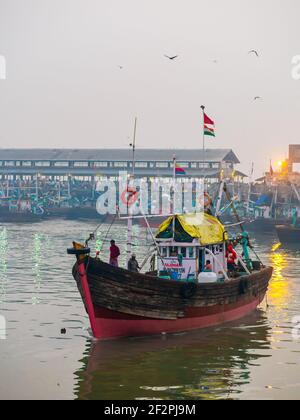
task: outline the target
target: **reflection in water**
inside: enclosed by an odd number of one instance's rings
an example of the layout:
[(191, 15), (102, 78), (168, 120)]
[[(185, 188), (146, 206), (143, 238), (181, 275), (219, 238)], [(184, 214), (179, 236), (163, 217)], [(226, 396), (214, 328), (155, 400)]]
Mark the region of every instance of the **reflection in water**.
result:
[(288, 267), (288, 262), (286, 253), (284, 251), (280, 252), (275, 252), (271, 254), (271, 264), (274, 269), (273, 277), (269, 287), (268, 297), (271, 304), (279, 308), (285, 306), (288, 301), (290, 297), (290, 282), (287, 278), (283, 276), (283, 270)]
[(204, 399), (235, 398), (239, 395), (241, 386), (251, 382), (251, 366), (264, 357), (270, 357), (264, 352), (270, 348), (269, 338), (269, 330), (263, 313), (258, 311), (242, 322), (231, 324), (225, 328), (210, 329), (179, 335), (138, 339), (129, 339), (110, 342), (89, 343), (83, 361), (83, 369), (76, 373), (78, 380), (75, 391), (77, 399), (144, 399), (148, 398), (171, 399)]
[(0, 303), (4, 303), (6, 295), (7, 277), (7, 261), (8, 245), (7, 230), (8, 229), (4, 228), (0, 231)]
[(34, 288), (32, 298), (32, 304), (35, 305), (40, 303), (39, 296), (40, 289), (42, 280), (41, 274), (42, 252), (42, 244), (44, 240), (44, 238), (38, 233), (34, 235), (33, 252), (33, 257), (32, 255), (33, 261), (33, 272)]

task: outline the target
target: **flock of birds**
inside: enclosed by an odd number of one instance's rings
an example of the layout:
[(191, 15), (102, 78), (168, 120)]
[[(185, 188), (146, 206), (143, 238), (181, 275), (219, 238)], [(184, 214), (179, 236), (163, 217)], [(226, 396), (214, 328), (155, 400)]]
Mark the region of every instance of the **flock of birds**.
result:
[[(179, 55), (171, 56), (165, 54), (164, 57), (171, 61), (174, 61), (179, 58)], [(248, 52), (248, 54), (254, 54), (258, 59), (260, 56), (258, 52), (258, 51), (253, 49)], [(254, 99), (254, 101), (262, 100), (262, 97), (258, 96), (255, 96)], [(122, 70), (124, 69), (124, 66), (120, 65), (119, 64), (119, 69)], [(216, 65), (218, 62), (218, 60), (213, 60), (213, 61)]]

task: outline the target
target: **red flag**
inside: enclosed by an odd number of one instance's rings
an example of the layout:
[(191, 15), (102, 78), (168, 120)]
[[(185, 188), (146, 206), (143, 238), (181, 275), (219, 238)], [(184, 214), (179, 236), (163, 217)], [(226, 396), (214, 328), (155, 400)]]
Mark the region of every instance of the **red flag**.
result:
[(213, 125), (215, 124), (213, 120), (211, 120), (204, 112), (204, 124)]

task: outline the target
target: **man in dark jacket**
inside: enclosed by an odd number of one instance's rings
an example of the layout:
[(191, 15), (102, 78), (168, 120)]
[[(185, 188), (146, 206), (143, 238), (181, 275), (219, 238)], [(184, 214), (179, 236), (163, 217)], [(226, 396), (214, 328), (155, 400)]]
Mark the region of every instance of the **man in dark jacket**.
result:
[(137, 260), (136, 259), (136, 255), (134, 254), (133, 253), (129, 261), (128, 262), (128, 270), (134, 272), (139, 272), (140, 268)]

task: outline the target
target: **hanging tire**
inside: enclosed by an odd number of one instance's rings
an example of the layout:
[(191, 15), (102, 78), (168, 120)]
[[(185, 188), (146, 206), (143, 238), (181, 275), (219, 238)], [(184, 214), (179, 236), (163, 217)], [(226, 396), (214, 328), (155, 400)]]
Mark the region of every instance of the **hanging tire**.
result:
[(91, 251), (90, 248), (75, 249), (76, 248), (70, 248), (68, 249), (67, 250), (67, 254), (70, 255), (74, 255), (78, 256), (90, 254)]
[(244, 279), (241, 279), (239, 285), (239, 294), (242, 295), (246, 294), (249, 288), (249, 285), (248, 280)]
[(180, 294), (183, 299), (191, 299), (196, 293), (197, 289), (197, 285), (194, 283), (186, 283), (181, 287)]

